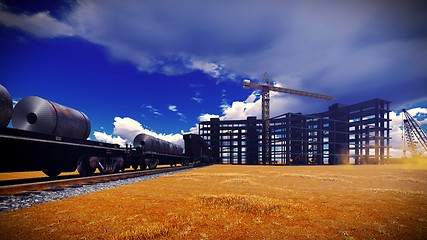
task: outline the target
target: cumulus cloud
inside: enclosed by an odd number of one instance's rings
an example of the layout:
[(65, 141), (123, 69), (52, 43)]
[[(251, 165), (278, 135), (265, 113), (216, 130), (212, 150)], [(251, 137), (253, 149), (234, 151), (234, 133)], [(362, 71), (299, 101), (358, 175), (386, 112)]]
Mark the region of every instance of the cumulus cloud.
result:
[(98, 141), (115, 144), (119, 144), (121, 146), (125, 146), (125, 145), (127, 141), (119, 136), (115, 136), (107, 134), (108, 133), (102, 132), (94, 131), (94, 136)]
[(204, 121), (208, 121), (212, 118), (218, 118), (221, 116), (214, 114), (201, 114), (198, 119), (199, 119), (200, 122)]
[(170, 134), (158, 133), (151, 130), (145, 128), (137, 121), (131, 118), (127, 117), (114, 117), (114, 129), (112, 134), (108, 134), (104, 132), (100, 132), (96, 131), (94, 133), (95, 138), (99, 141), (110, 143), (120, 144), (121, 146), (125, 146), (125, 144), (133, 144), (133, 140), (138, 134), (142, 133), (147, 134), (152, 136), (169, 142), (174, 143), (183, 147), (184, 143), (182, 134)]
[[(211, 114), (205, 113), (206, 114), (201, 114), (198, 118), (199, 122), (208, 121), (210, 121), (211, 118), (220, 118), (220, 116), (215, 114)], [(190, 128), (188, 132), (184, 132), (187, 133), (199, 134), (199, 124), (195, 124), (194, 126)]]

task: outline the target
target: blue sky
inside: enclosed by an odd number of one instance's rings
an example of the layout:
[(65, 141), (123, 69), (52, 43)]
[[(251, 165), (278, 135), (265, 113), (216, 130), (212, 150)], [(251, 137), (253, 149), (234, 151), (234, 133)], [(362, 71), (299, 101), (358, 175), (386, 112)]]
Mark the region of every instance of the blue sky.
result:
[[(7, 88), (15, 102), (29, 95), (36, 95), (85, 112), (90, 118), (92, 126), (91, 139), (121, 143), (131, 139), (136, 132), (146, 131), (172, 141), (180, 141), (181, 133), (191, 131), (199, 121), (215, 115), (224, 119), (240, 119), (252, 115), (261, 116), (259, 95), (241, 87), (242, 80), (261, 81), (265, 71), (280, 86), (336, 96), (336, 102), (272, 93), (271, 116), (287, 112), (311, 113), (325, 111), (329, 105), (337, 102), (351, 104), (374, 98), (382, 98), (392, 102), (391, 107), (397, 119), (402, 108), (416, 109), (420, 120), (424, 120), (427, 113), (427, 8), (423, 1), (199, 1), (192, 0), (168, 1), (85, 1), (34, 1), (28, 2), (0, 0), (0, 83)], [(398, 149), (398, 119), (393, 134), (394, 148)]]

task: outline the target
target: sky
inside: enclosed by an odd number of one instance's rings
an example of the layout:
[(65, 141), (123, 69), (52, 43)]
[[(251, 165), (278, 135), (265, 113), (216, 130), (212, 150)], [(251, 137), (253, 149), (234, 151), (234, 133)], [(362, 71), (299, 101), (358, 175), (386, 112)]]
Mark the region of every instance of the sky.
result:
[(289, 112), (313, 113), (326, 111), (329, 106), (335, 103), (352, 104), (379, 97), (392, 102), (391, 154), (397, 157), (401, 155), (401, 109), (405, 108), (423, 124), (427, 123), (427, 5), (424, 1), (371, 0), (349, 1), (326, 0), (322, 1), (263, 1), (247, 0), (237, 1), (161, 0), (157, 1), (139, 0), (70, 0), (22, 1), (0, 0), (0, 84), (7, 88), (15, 104), (24, 97), (35, 95), (84, 112), (90, 118), (92, 129), (89, 139), (122, 144), (132, 141), (135, 134), (144, 132), (182, 145), (182, 134), (196, 130), (199, 122), (214, 117), (225, 119), (243, 119), (249, 116), (261, 116), (260, 92), (242, 88), (242, 80), (261, 82), (265, 72), (277, 86), (331, 95), (337, 100), (328, 101), (278, 93), (271, 93), (271, 116)]

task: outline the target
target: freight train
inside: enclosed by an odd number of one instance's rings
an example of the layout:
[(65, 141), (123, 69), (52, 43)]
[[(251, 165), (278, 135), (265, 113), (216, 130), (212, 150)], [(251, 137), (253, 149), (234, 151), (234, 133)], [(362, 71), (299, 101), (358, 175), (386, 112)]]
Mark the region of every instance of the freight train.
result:
[[(35, 171), (42, 171), (50, 177), (57, 176), (62, 172), (73, 172), (77, 169), (80, 175), (87, 176), (94, 174), (97, 169), (102, 173), (122, 172), (127, 168), (139, 169), (154, 169), (160, 164), (167, 164), (173, 166), (180, 164), (184, 166), (191, 164), (209, 164), (213, 163), (211, 150), (208, 144), (197, 134), (184, 134), (185, 149), (175, 144), (141, 133), (134, 138), (133, 143), (122, 147), (116, 144), (87, 140), (91, 130), (89, 118), (82, 112), (36, 96), (30, 96), (21, 100), (13, 107), (11, 94), (0, 84), (0, 144), (2, 152), (0, 162), (0, 172)], [(12, 120), (12, 128), (7, 127)]]

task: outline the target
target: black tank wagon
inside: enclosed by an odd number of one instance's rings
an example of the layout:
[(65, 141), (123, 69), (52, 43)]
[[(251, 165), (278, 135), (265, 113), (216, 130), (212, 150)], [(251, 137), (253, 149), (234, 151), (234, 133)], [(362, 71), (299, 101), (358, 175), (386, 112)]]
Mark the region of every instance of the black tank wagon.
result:
[(142, 133), (137, 135), (134, 139), (133, 144), (135, 148), (138, 158), (132, 160), (131, 165), (135, 170), (139, 164), (141, 169), (145, 169), (147, 166), (150, 170), (154, 168), (159, 164), (168, 164), (175, 167), (178, 163), (186, 167), (189, 163), (189, 159), (187, 155), (183, 153), (183, 148), (178, 145), (156, 138), (147, 134)]

